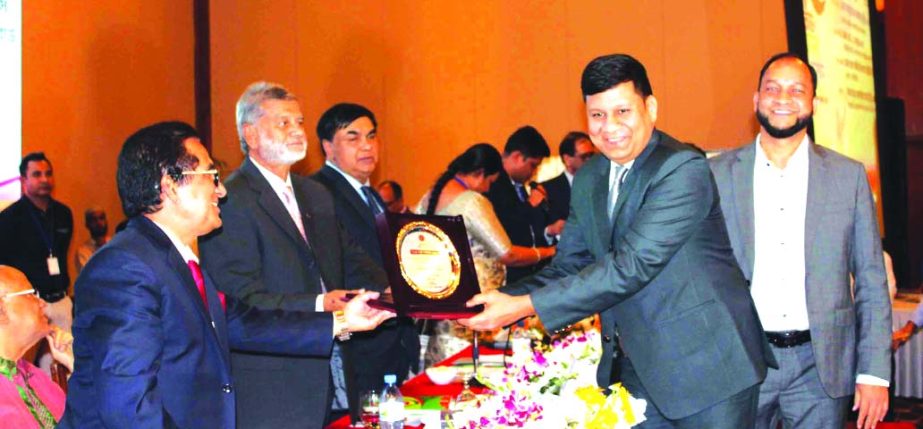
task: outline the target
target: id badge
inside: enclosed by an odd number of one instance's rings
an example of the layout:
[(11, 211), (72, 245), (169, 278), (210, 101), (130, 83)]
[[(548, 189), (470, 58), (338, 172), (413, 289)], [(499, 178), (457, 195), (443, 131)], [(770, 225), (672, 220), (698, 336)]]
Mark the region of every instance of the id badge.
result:
[(59, 263), (57, 258), (53, 256), (49, 256), (46, 261), (47, 263), (49, 275), (55, 276), (60, 274), (60, 268)]

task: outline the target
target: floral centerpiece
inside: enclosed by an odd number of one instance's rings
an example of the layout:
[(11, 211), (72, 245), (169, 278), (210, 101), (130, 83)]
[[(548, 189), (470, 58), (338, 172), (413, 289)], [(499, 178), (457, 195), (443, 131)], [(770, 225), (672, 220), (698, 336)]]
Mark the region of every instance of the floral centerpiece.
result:
[[(608, 396), (596, 383), (596, 372), (602, 351), (599, 331), (594, 328), (586, 329), (580, 327), (552, 338), (548, 345), (540, 344), (533, 348), (527, 343), (513, 344), (514, 353), (504, 371), (492, 377), (478, 377), (490, 390), (484, 395), (480, 395), (475, 406), (455, 410), (450, 417), (454, 427), (459, 429), (492, 428), (629, 428), (644, 420), (646, 401), (634, 398), (618, 383), (611, 386)], [(532, 335), (541, 335), (540, 331), (532, 331)]]

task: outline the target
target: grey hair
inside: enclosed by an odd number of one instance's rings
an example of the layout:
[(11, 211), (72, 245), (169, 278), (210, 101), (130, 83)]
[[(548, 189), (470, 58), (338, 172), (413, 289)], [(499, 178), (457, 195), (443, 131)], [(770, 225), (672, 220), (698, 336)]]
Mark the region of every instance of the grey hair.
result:
[(243, 128), (245, 124), (254, 124), (264, 113), (261, 107), (262, 103), (267, 100), (297, 100), (297, 97), (280, 84), (263, 81), (258, 81), (249, 85), (237, 101), (236, 108), (236, 124), (242, 152), (247, 155), (249, 151), (244, 135)]

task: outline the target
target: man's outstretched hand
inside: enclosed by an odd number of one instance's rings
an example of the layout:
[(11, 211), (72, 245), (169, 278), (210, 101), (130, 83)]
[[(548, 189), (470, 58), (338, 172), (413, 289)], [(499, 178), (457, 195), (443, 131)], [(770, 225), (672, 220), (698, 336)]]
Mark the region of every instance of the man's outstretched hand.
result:
[(372, 330), (379, 326), (385, 320), (395, 317), (395, 313), (384, 310), (374, 309), (368, 305), (368, 301), (379, 297), (379, 292), (360, 290), (357, 296), (356, 296), (346, 303), (343, 309), (348, 331), (355, 332)]
[(510, 325), (521, 319), (535, 314), (530, 295), (513, 296), (494, 290), (475, 295), (466, 304), (468, 308), (478, 305), (484, 305), (484, 311), (470, 318), (457, 320), (460, 324), (474, 330), (481, 331), (491, 330)]

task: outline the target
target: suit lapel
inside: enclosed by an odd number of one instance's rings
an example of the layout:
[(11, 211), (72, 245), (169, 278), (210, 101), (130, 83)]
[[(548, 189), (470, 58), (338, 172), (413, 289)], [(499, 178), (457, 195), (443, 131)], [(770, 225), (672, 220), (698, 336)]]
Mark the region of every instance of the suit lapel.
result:
[(355, 188), (338, 172), (326, 165), (322, 168), (322, 172), (334, 185), (336, 191), (346, 199), (349, 203), (369, 225), (374, 225), (375, 221), (370, 208), (359, 195)]
[[(615, 204), (612, 226), (611, 239), (613, 243), (618, 239), (622, 232), (620, 226), (629, 224), (633, 218), (634, 212), (624, 213), (625, 216), (630, 216), (626, 219), (622, 219), (623, 215), (623, 210), (627, 201), (631, 198), (637, 198), (638, 190), (643, 188), (650, 179), (653, 169), (648, 168), (644, 168), (649, 159), (659, 145), (661, 137), (660, 132), (655, 129), (646, 147), (635, 159), (622, 181), (622, 183), (619, 187), (619, 194)], [(607, 188), (605, 201), (608, 201), (608, 190)], [(606, 181), (608, 187), (608, 171)]]
[(267, 213), (268, 217), (282, 229), (290, 238), (301, 246), (307, 246), (295, 224), (279, 197), (272, 188), (268, 182), (251, 162), (249, 158), (245, 158), (240, 170), (247, 178), (252, 190), (259, 195), (258, 202), (261, 208)]
[(318, 265), (322, 283), (326, 286), (333, 284), (332, 279), (337, 267), (334, 258), (323, 257), (314, 251), (320, 241), (322, 241), (327, 235), (320, 231), (315, 221), (315, 214), (313, 210), (313, 206), (308, 202), (310, 198), (307, 194), (307, 188), (302, 181), (309, 180), (302, 177), (293, 175), (292, 180), (293, 187), (297, 203), (301, 213), (307, 239), (307, 250)]
[(202, 271), (207, 293), (209, 305), (212, 314), (218, 315), (218, 317), (213, 317), (214, 324), (214, 328), (213, 332), (221, 346), (220, 354), (224, 360), (225, 364), (230, 368), (230, 361), (229, 352), (230, 348), (227, 338), (227, 321), (224, 312), (226, 311), (222, 306), (214, 283), (203, 267)]
[[(155, 225), (149, 220), (140, 216), (136, 221), (143, 234), (150, 237), (166, 251), (167, 264), (172, 270), (180, 284), (180, 289), (185, 298), (194, 302), (193, 306), (197, 309), (196, 313), (204, 326), (210, 326), (213, 320), (212, 313), (206, 308), (187, 264), (168, 237)], [(227, 349), (226, 336), (222, 337), (213, 329), (207, 329), (212, 337), (222, 348), (221, 354), (224, 358), (226, 366), (229, 367), (229, 360), (226, 355)], [(217, 295), (212, 299), (213, 294), (209, 294), (210, 307), (213, 300), (217, 304)], [(206, 280), (206, 291), (209, 291), (209, 281), (203, 270), (203, 276)], [(220, 318), (224, 317), (223, 313), (218, 313)], [(215, 290), (212, 283), (211, 290)]]
[(806, 144), (810, 144), (808, 152), (809, 154), (809, 171), (805, 226), (805, 257), (806, 263), (810, 261), (811, 249), (813, 249), (813, 243), (820, 225), (823, 220), (822, 211), (827, 204), (825, 187), (833, 178), (828, 177), (828, 173), (825, 159), (822, 153), (819, 152), (815, 144), (811, 143)]
[(749, 265), (743, 268), (748, 278), (752, 276), (752, 272), (754, 261), (754, 241), (755, 237), (753, 187), (753, 172), (754, 168), (756, 144), (755, 143), (737, 153), (737, 161), (731, 165), (733, 203), (736, 207), (736, 222), (740, 230), (736, 234), (738, 242), (732, 244), (738, 248), (743, 249), (745, 262)]
[(597, 163), (597, 170), (593, 177), (592, 202), (591, 206), (594, 220), (595, 220), (596, 230), (600, 232), (600, 237), (610, 237), (612, 234), (612, 224), (609, 219), (608, 214), (608, 201), (609, 185), (608, 180), (611, 163), (606, 159), (601, 157), (601, 161)]

